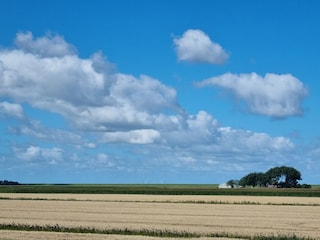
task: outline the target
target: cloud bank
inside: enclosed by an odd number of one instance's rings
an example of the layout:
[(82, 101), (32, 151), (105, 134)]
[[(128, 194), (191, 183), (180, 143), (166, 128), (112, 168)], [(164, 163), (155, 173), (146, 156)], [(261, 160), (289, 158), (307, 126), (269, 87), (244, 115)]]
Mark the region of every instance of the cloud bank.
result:
[[(26, 142), (9, 146), (5, 157), (0, 158), (0, 162), (6, 167), (12, 166), (8, 159), (15, 159), (31, 166), (35, 164), (49, 164), (79, 168), (102, 167), (120, 170), (137, 169), (141, 164), (147, 168), (156, 168), (162, 165), (195, 169), (220, 169), (226, 166), (233, 169), (242, 163), (263, 161), (270, 157), (270, 164), (277, 159), (272, 156), (284, 156), (296, 147), (288, 138), (271, 136), (265, 133), (259, 133), (223, 126), (212, 115), (202, 110), (195, 114), (188, 113), (178, 102), (176, 90), (149, 76), (142, 75), (137, 77), (112, 70), (112, 66), (101, 53), (95, 53), (89, 58), (83, 59), (78, 56), (74, 47), (59, 36), (48, 35), (35, 39), (30, 32), (16, 34), (16, 49), (0, 49), (0, 115), (13, 117), (21, 121), (8, 127), (8, 131), (14, 135), (23, 136)], [(267, 75), (264, 79), (256, 74), (246, 75), (236, 75), (228, 74), (200, 82), (199, 86), (213, 85), (228, 88), (242, 100), (246, 101), (251, 111), (274, 116), (285, 116), (301, 113), (299, 102), (306, 93), (300, 81), (290, 75)], [(181, 55), (181, 60), (206, 61), (221, 63), (225, 61), (227, 56), (220, 46), (213, 43), (200, 30), (187, 31), (182, 38), (175, 40)], [(65, 129), (47, 127), (45, 120), (37, 120), (35, 116), (29, 115), (27, 119), (25, 105), (48, 114), (56, 114), (69, 122)], [(201, 41), (196, 47), (187, 44), (190, 39)], [(206, 49), (210, 52), (209, 56), (202, 55)], [(135, 159), (141, 159), (139, 165)]]
[(183, 61), (197, 63), (223, 64), (227, 61), (228, 55), (226, 51), (219, 44), (212, 41), (209, 36), (204, 33), (203, 31), (195, 29), (189, 29), (179, 38), (174, 38), (174, 43), (176, 50), (177, 56), (179, 61)]

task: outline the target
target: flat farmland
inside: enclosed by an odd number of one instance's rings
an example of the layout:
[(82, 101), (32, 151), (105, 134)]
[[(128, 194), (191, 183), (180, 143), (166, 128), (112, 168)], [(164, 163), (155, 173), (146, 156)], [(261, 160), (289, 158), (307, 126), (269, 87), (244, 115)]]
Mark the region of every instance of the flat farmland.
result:
[[(261, 235), (265, 236), (276, 235), (307, 237), (320, 240), (320, 198), (296, 197), (227, 196), (207, 196), (195, 195), (191, 196), (159, 195), (87, 194), (24, 194), (0, 193), (0, 222), (1, 226), (13, 224), (29, 226), (33, 225), (40, 226), (57, 225), (72, 229), (80, 228), (101, 229), (116, 229), (129, 230), (135, 232), (152, 231), (172, 232), (177, 233), (181, 232), (193, 234), (204, 239), (212, 239), (207, 236), (231, 236), (241, 238), (248, 238), (255, 235)], [(86, 234), (78, 233), (32, 232), (16, 231), (16, 229), (5, 229), (0, 231), (0, 239), (21, 239), (19, 235), (23, 234), (25, 240), (30, 235), (30, 239), (39, 239), (36, 235), (42, 234), (47, 239), (130, 239), (159, 239), (161, 237), (131, 236), (121, 233), (121, 235), (103, 234), (91, 234), (89, 238)]]

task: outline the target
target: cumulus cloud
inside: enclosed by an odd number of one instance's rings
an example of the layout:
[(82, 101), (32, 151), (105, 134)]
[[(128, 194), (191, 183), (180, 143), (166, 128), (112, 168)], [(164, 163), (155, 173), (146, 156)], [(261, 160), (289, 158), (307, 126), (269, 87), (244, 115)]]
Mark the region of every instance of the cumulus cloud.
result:
[(182, 147), (188, 147), (198, 145), (204, 145), (211, 144), (215, 143), (218, 139), (219, 135), (219, 126), (218, 121), (206, 112), (205, 111), (201, 111), (195, 115), (189, 115), (184, 118), (179, 120), (179, 127), (174, 129), (170, 129), (170, 131), (163, 131), (163, 136), (164, 140), (168, 145)]
[(202, 87), (210, 86), (223, 88), (223, 89), (232, 93), (238, 100), (242, 101), (250, 112), (277, 118), (301, 115), (303, 114), (302, 101), (307, 96), (307, 90), (302, 82), (291, 74), (283, 74), (281, 75), (269, 73), (263, 77), (255, 73), (245, 74), (237, 74), (227, 73), (222, 75), (204, 80), (196, 83), (197, 86)]
[(162, 133), (163, 137), (168, 144), (169, 145), (184, 148), (192, 149), (195, 151), (219, 154), (229, 154), (233, 153), (240, 154), (251, 154), (256, 155), (269, 154), (273, 152), (286, 152), (294, 149), (294, 145), (288, 138), (282, 137), (272, 137), (265, 133), (258, 133), (246, 130), (238, 129), (234, 129), (230, 127), (224, 127), (219, 124), (217, 120), (207, 113), (201, 110), (197, 115), (189, 115), (184, 128), (175, 131), (165, 132)]
[[(114, 131), (133, 130), (143, 128), (149, 128), (160, 118), (165, 117), (161, 112), (171, 111), (173, 112), (182, 111), (177, 102), (176, 91), (172, 88), (164, 85), (160, 81), (147, 76), (135, 77), (130, 75), (110, 72), (112, 67), (100, 53), (93, 54), (90, 59), (82, 59), (75, 55), (70, 55), (70, 51), (61, 51), (53, 49), (66, 49), (69, 44), (64, 41), (62, 37), (57, 36), (34, 39), (31, 33), (17, 36), (18, 49), (0, 52), (0, 96), (8, 97), (20, 102), (26, 102), (35, 107), (59, 113), (65, 117), (75, 126), (83, 130)], [(44, 52), (47, 47), (58, 54), (38, 54), (37, 50)], [(168, 123), (171, 118), (166, 118)]]
[(209, 36), (204, 33), (203, 31), (195, 29), (190, 29), (183, 33), (182, 37), (178, 38), (174, 38), (174, 42), (178, 58), (179, 61), (183, 61), (199, 63), (221, 64), (225, 63), (228, 58), (228, 54), (219, 44), (212, 41)]
[(74, 55), (76, 51), (74, 47), (66, 42), (61, 36), (48, 34), (44, 37), (39, 37), (41, 38), (34, 39), (33, 34), (30, 32), (21, 33), (23, 32), (17, 34), (15, 41), (15, 43), (19, 49), (29, 53), (38, 55), (42, 57), (59, 57), (67, 55)]
[(108, 143), (111, 142), (122, 142), (138, 144), (146, 144), (153, 143), (158, 139), (160, 138), (160, 133), (157, 131), (153, 129), (140, 129), (138, 130), (133, 130), (125, 132), (108, 132), (103, 134), (103, 141)]
[(258, 133), (246, 130), (237, 129), (233, 129), (229, 127), (220, 127), (221, 139), (221, 146), (234, 152), (240, 152), (248, 154), (270, 154), (273, 152), (278, 152), (289, 151), (294, 148), (294, 144), (288, 138), (282, 137), (272, 137), (265, 133)]
[(21, 149), (21, 151), (16, 155), (20, 158), (24, 160), (31, 160), (38, 157), (39, 156), (41, 152), (41, 148), (38, 146), (29, 146), (29, 147), (25, 149)]
[(23, 118), (24, 115), (22, 106), (18, 104), (14, 103), (4, 102), (0, 102), (0, 116), (3, 115), (3, 116), (14, 117), (19, 119)]
[(30, 163), (34, 162), (35, 163), (42, 160), (46, 161), (50, 164), (55, 164), (60, 161), (62, 160), (63, 150), (59, 148), (55, 147), (51, 148), (44, 148), (39, 146), (31, 145), (27, 147), (14, 148), (15, 156), (17, 158)]
[(0, 52), (0, 60), (2, 63), (2, 74), (0, 92), (1, 96), (9, 96), (18, 100), (31, 102), (36, 105), (41, 102), (51, 102), (58, 100), (80, 105), (97, 103), (104, 89), (104, 76), (94, 70), (91, 59), (82, 60), (76, 56), (65, 56), (58, 58), (54, 57), (50, 58), (44, 58), (24, 52), (20, 50), (12, 50), (14, 51)]
[(143, 75), (138, 79), (132, 76), (124, 74), (117, 74), (115, 83), (111, 87), (111, 96), (118, 99), (122, 100), (121, 105), (130, 105), (134, 102), (136, 110), (141, 110), (149, 112), (158, 112), (164, 109), (168, 109), (179, 110), (176, 98), (176, 93), (175, 89), (169, 87), (164, 85), (159, 81), (150, 77)]
[[(16, 49), (0, 50), (0, 97), (9, 101), (0, 103), (0, 113), (16, 117), (23, 117), (22, 101), (30, 107), (57, 113), (69, 121), (70, 130), (48, 129), (36, 121), (8, 127), (11, 134), (18, 134), (26, 136), (33, 140), (34, 144), (28, 147), (13, 150), (14, 156), (27, 162), (34, 159), (43, 160), (53, 164), (67, 158), (78, 167), (88, 166), (80, 156), (91, 151), (96, 155), (88, 157), (94, 162), (103, 166), (116, 166), (117, 164), (112, 155), (99, 155), (100, 144), (121, 143), (121, 146), (136, 146), (136, 151), (142, 151), (141, 156), (148, 156), (152, 160), (168, 161), (168, 164), (198, 164), (200, 160), (205, 166), (230, 159), (230, 155), (236, 153), (238, 161), (249, 158), (257, 159), (257, 155), (265, 153), (283, 153), (295, 147), (289, 139), (281, 137), (273, 137), (263, 133), (257, 133), (220, 126), (218, 120), (204, 110), (194, 114), (188, 114), (178, 103), (176, 90), (149, 76), (134, 76), (117, 72), (101, 53), (96, 53), (86, 59), (80, 58), (72, 47), (60, 36), (46, 36), (35, 39), (30, 32), (16, 36)], [(208, 80), (201, 82), (199, 86), (213, 85), (231, 89), (237, 97), (247, 102), (249, 109), (257, 112), (257, 109), (272, 116), (288, 115), (289, 109), (296, 108), (303, 96), (301, 82), (290, 75), (261, 77), (234, 77), (234, 83), (230, 83), (226, 74), (217, 80)], [(201, 43), (195, 51), (188, 57), (180, 60), (193, 61), (224, 62), (228, 56), (203, 33), (195, 30), (187, 33), (180, 39), (176, 39), (177, 50), (184, 45), (183, 39), (190, 34), (198, 36)], [(54, 144), (54, 148), (44, 148), (34, 139)], [(205, 50), (210, 56), (202, 57), (203, 45)], [(71, 152), (75, 148), (82, 153), (78, 155)], [(64, 146), (69, 143), (68, 150), (58, 146)], [(284, 109), (276, 108), (277, 103)], [(296, 100), (297, 104), (292, 104), (292, 100)], [(268, 90), (266, 94), (263, 90)]]

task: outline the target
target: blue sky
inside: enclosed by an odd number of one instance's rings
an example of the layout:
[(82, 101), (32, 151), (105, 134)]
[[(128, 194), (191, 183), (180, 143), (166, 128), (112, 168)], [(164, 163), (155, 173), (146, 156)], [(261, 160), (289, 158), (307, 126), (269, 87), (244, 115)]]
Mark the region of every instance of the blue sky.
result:
[(319, 60), (320, 52), (319, 1), (186, 1), (96, 1), (20, 1), (14, 0), (2, 2), (0, 11), (0, 178), (27, 183), (218, 183), (240, 178), (250, 172), (263, 172), (272, 167), (284, 165), (294, 167), (301, 171), (304, 183), (320, 183), (320, 118), (319, 105), (320, 79)]

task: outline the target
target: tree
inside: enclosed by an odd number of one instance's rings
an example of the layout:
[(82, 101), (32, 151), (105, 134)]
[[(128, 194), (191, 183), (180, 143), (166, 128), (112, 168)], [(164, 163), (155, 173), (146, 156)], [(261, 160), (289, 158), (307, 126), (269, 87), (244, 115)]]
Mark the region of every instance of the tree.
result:
[(280, 166), (282, 167), (277, 167), (269, 169), (269, 170), (265, 173), (268, 179), (269, 184), (274, 185), (278, 187), (284, 187), (288, 188), (297, 187), (298, 183), (298, 180), (302, 180), (301, 175), (299, 171), (292, 167)]
[(257, 186), (262, 186), (266, 187), (268, 183), (268, 179), (265, 173), (260, 172), (256, 174), (258, 175), (256, 177), (257, 181)]
[(232, 179), (228, 181), (227, 184), (228, 185), (232, 187), (230, 188), (237, 188), (239, 185), (239, 180), (236, 180)]
[(3, 180), (0, 180), (0, 185), (20, 185), (20, 183), (15, 181), (11, 181), (5, 180), (1, 181)]
[(266, 186), (267, 180), (264, 173), (260, 172), (253, 172), (255, 173), (250, 173), (242, 178), (240, 180), (239, 184), (242, 186), (254, 186), (252, 187), (259, 186)]
[(292, 167), (280, 166), (282, 167), (275, 167), (270, 169), (266, 172), (264, 173), (260, 172), (256, 172), (250, 173), (245, 176), (241, 178), (239, 184), (242, 186), (252, 186), (254, 187), (259, 186), (263, 186), (272, 185), (278, 187), (283, 187), (287, 188), (298, 187), (298, 180), (301, 180), (301, 174), (299, 171)]

